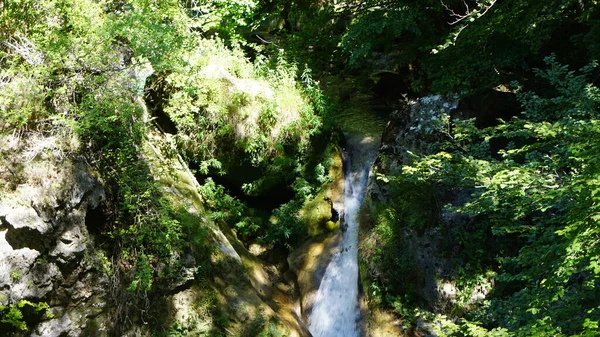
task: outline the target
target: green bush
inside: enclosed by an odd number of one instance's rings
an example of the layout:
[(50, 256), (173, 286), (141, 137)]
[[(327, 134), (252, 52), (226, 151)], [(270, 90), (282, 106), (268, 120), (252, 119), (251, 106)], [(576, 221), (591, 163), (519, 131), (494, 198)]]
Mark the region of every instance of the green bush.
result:
[(37, 303), (26, 300), (20, 300), (19, 302), (5, 306), (0, 304), (0, 323), (4, 323), (9, 325), (16, 329), (25, 331), (28, 327), (27, 328), (26, 318), (27, 318), (24, 314), (23, 310), (27, 308), (32, 308), (34, 313), (38, 313), (43, 311), (44, 318), (52, 318), (53, 316), (51, 312), (48, 303), (44, 302), (37, 302)]
[(164, 109), (178, 129), (178, 143), (188, 158), (199, 163), (215, 157), (225, 164), (225, 171), (230, 167), (229, 157), (239, 151), (247, 155), (246, 161), (255, 166), (260, 166), (271, 161), (279, 155), (292, 156), (297, 152), (287, 153), (283, 151), (287, 143), (296, 144), (300, 152), (308, 146), (308, 136), (317, 132), (321, 121), (313, 114), (311, 105), (295, 80), (295, 68), (281, 60), (274, 65), (263, 58), (258, 58), (254, 64), (247, 61), (239, 49), (227, 49), (220, 39), (196, 40), (197, 48), (181, 56), (187, 61), (185, 67), (170, 73), (162, 82), (153, 84), (156, 86), (165, 85), (169, 94), (168, 101)]

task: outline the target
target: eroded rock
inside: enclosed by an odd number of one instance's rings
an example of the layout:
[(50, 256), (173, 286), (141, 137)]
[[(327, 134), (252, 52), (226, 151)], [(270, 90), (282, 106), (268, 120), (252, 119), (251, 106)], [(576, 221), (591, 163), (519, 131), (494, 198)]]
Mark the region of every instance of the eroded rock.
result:
[[(0, 136), (0, 142), (10, 145), (0, 150), (0, 165), (9, 169), (0, 171), (0, 181), (12, 182), (0, 188), (0, 304), (5, 305), (15, 304), (22, 300), (47, 303), (51, 306), (50, 311), (54, 316), (50, 318), (41, 314), (29, 329), (31, 336), (80, 336), (89, 325), (90, 317), (96, 317), (96, 321), (106, 320), (104, 299), (107, 295), (106, 281), (103, 276), (92, 271), (89, 263), (84, 260), (84, 252), (90, 249), (91, 240), (85, 224), (85, 217), (89, 207), (97, 207), (105, 197), (101, 183), (81, 158), (66, 155), (66, 150), (73, 140), (54, 136), (36, 136), (18, 141), (12, 141), (10, 136)], [(100, 332), (93, 336), (102, 336)]]

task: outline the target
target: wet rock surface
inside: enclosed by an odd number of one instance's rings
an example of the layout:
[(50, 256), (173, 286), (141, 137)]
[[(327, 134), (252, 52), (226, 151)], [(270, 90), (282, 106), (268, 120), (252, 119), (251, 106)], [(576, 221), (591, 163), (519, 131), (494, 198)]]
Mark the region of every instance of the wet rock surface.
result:
[(293, 251), (288, 258), (288, 262), (291, 270), (295, 274), (300, 294), (301, 304), (303, 317), (306, 319), (310, 313), (315, 301), (315, 297), (328, 265), (336, 252), (341, 239), (341, 232), (333, 234), (325, 234), (319, 237), (312, 239)]

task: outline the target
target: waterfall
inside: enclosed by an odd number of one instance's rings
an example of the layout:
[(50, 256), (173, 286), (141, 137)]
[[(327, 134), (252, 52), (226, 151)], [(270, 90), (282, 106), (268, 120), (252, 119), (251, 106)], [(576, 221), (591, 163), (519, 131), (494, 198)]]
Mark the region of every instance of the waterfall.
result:
[(360, 331), (359, 322), (361, 317), (358, 299), (358, 222), (357, 215), (364, 198), (370, 168), (376, 156), (380, 140), (374, 137), (353, 135), (347, 137), (347, 144), (346, 148), (344, 193), (345, 197), (344, 226), (343, 237), (336, 253), (327, 268), (316, 295), (314, 305), (309, 317), (309, 330), (314, 337), (360, 337)]

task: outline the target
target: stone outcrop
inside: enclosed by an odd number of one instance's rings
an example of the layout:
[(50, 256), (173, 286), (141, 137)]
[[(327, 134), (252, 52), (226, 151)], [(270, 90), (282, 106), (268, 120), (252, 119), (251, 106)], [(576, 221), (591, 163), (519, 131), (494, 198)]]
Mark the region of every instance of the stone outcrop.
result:
[(327, 267), (336, 252), (342, 236), (339, 232), (332, 234), (324, 234), (307, 242), (300, 247), (294, 250), (288, 258), (288, 263), (291, 270), (295, 273), (297, 283), (299, 288), (302, 311), (303, 318), (307, 321), (314, 303), (315, 297)]
[[(410, 101), (394, 113), (383, 134), (381, 152), (386, 159), (377, 161), (373, 169), (378, 173), (392, 175), (398, 173), (403, 165), (409, 164), (413, 159), (415, 154), (428, 154), (428, 145), (440, 138), (448, 127), (450, 115), (458, 106), (458, 101), (456, 96), (443, 97), (439, 95), (433, 95)], [(402, 245), (408, 248), (416, 265), (415, 276), (420, 279), (419, 296), (435, 311), (442, 312), (450, 306), (456, 294), (456, 290), (453, 284), (443, 281), (450, 279), (452, 274), (451, 262), (438, 250), (443, 239), (436, 227), (427, 228), (422, 232), (417, 232), (409, 228), (402, 228)], [(389, 193), (386, 186), (373, 179), (369, 183), (367, 200), (385, 201)], [(456, 220), (451, 226), (460, 226), (460, 221), (469, 221), (463, 218), (459, 219), (448, 214), (442, 217), (441, 222), (451, 218)], [(374, 239), (367, 236), (362, 240)]]
[[(225, 320), (231, 324), (226, 330), (233, 335), (251, 335), (256, 333), (253, 329), (267, 322), (271, 323), (290, 337), (310, 337), (301, 319), (299, 307), (296, 303), (297, 294), (294, 283), (285, 279), (274, 266), (268, 266), (250, 253), (229, 228), (220, 226), (203, 216), (205, 212), (202, 198), (198, 192), (199, 185), (180, 157), (168, 155), (161, 150), (172, 146), (167, 135), (151, 132), (145, 153), (149, 164), (155, 174), (156, 178), (177, 204), (186, 208), (189, 212), (200, 216), (203, 222), (198, 224), (208, 229), (209, 237), (208, 243), (215, 246), (210, 258), (212, 274), (204, 280), (194, 280), (176, 289), (167, 297), (168, 309), (165, 319), (167, 325), (183, 327), (191, 335), (206, 333), (215, 328), (218, 319)], [(219, 308), (221, 318), (215, 318), (213, 313), (205, 306), (197, 304), (211, 297)], [(170, 167), (168, 175), (161, 167)]]
[[(399, 224), (400, 246), (405, 248), (404, 252), (414, 265), (410, 276), (414, 282), (416, 294), (426, 309), (443, 314), (451, 314), (462, 290), (455, 285), (457, 263), (463, 263), (454, 258), (454, 251), (458, 249), (459, 244), (449, 239), (458, 235), (445, 235), (469, 230), (474, 220), (467, 215), (448, 212), (442, 209), (436, 223), (428, 224), (417, 230)], [(452, 95), (445, 97), (438, 95), (434, 95), (407, 102), (393, 114), (383, 134), (380, 156), (373, 169), (376, 173), (388, 176), (398, 174), (404, 165), (410, 164), (416, 156), (430, 154), (430, 145), (444, 138), (450, 126), (450, 118), (463, 118), (478, 117), (468, 108), (475, 104), (472, 99), (459, 102), (457, 96)], [(386, 184), (374, 179), (369, 181), (366, 208), (372, 207), (372, 202), (385, 202), (390, 199), (391, 192)], [(361, 246), (360, 253), (369, 261), (369, 254), (373, 254), (373, 247), (377, 246), (377, 233), (365, 227), (369, 221), (365, 221), (361, 230)], [(456, 190), (451, 193), (435, 190), (438, 204), (462, 205), (471, 191)], [(378, 314), (373, 314), (368, 325), (368, 336), (379, 336), (380, 324), (390, 319), (379, 319), (387, 315), (383, 312)], [(481, 288), (476, 288), (468, 301), (475, 301), (485, 298), (487, 291)], [(370, 265), (366, 268), (378, 278), (383, 274), (376, 266)], [(430, 330), (423, 322), (417, 322), (423, 332)], [(492, 123), (483, 116), (481, 123)]]
[(100, 182), (90, 170), (84, 159), (68, 152), (78, 145), (73, 135), (49, 136), (36, 135), (27, 139), (14, 135), (2, 136), (0, 142), (5, 145), (0, 151), (0, 188), (2, 193), (0, 199), (0, 305), (11, 305), (25, 299), (34, 303), (45, 302), (49, 304), (49, 315), (38, 314), (34, 317), (24, 317), (30, 325), (29, 336), (81, 336), (91, 323), (96, 325), (95, 331), (105, 331), (108, 320), (106, 304), (107, 278), (96, 271), (96, 262), (93, 257), (94, 243), (86, 225), (87, 210), (98, 207), (104, 198), (104, 193)]

